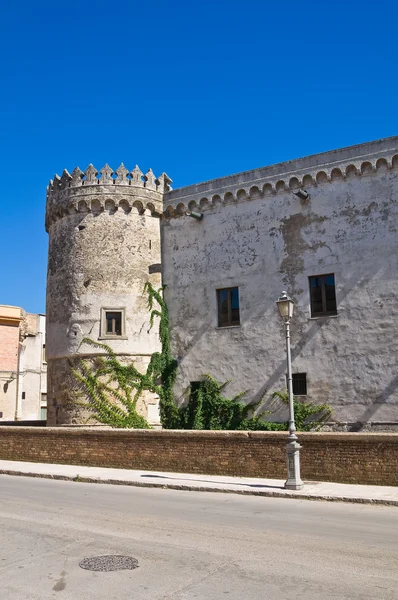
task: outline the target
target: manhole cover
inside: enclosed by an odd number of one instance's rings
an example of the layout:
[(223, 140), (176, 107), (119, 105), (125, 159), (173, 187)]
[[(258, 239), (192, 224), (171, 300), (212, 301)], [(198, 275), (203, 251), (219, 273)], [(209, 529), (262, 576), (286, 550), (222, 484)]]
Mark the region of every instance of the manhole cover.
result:
[(138, 560), (132, 557), (119, 555), (102, 555), (104, 556), (88, 557), (84, 558), (79, 564), (80, 567), (87, 570), (96, 571), (113, 571), (127, 569), (132, 570), (138, 567)]

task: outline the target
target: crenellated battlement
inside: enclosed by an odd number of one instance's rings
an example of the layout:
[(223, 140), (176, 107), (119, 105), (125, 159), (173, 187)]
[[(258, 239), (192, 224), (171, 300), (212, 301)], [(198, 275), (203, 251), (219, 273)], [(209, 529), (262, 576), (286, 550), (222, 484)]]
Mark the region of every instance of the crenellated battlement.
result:
[(119, 208), (129, 213), (134, 207), (141, 214), (148, 210), (152, 215), (160, 215), (163, 211), (163, 195), (171, 190), (170, 185), (172, 181), (164, 172), (157, 179), (151, 168), (144, 174), (137, 165), (131, 172), (122, 163), (115, 171), (107, 164), (98, 171), (91, 163), (84, 172), (78, 166), (70, 173), (65, 169), (60, 177), (56, 173), (47, 188), (46, 219), (46, 231), (56, 221), (65, 216), (80, 212), (92, 212), (96, 214), (103, 211), (114, 213)]

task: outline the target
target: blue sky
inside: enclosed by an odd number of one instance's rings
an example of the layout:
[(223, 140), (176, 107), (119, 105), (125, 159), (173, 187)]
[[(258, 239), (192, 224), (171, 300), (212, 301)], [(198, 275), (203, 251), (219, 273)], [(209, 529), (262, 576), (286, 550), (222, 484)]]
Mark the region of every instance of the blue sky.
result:
[(91, 161), (99, 169), (107, 162), (116, 169), (122, 161), (131, 170), (137, 162), (144, 172), (151, 166), (157, 176), (165, 170), (177, 187), (310, 154), (397, 134), (397, 91), (396, 26), (398, 14), (397, 2), (382, 0), (376, 3), (353, 0), (326, 2), (305, 1), (271, 3), (249, 0), (245, 2), (204, 0), (200, 2), (122, 1), (116, 2), (23, 0), (3, 3), (0, 24), (0, 48), (2, 59), (0, 75), (1, 232), (0, 241), (1, 271), (0, 304), (20, 305), (30, 312), (44, 312), (47, 251), (47, 235), (44, 230), (45, 189), (49, 179), (78, 165), (84, 170)]

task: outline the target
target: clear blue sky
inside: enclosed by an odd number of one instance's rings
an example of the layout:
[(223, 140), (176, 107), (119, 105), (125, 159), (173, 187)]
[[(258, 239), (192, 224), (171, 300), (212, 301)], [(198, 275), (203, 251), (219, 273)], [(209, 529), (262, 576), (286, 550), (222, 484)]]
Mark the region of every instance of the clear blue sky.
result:
[(231, 1), (120, 1), (116, 3), (80, 0), (3, 2), (0, 20), (1, 82), (0, 95), (1, 221), (0, 254), (1, 259), (0, 304), (19, 305), (32, 312), (44, 312), (47, 251), (47, 235), (44, 230), (45, 188), (53, 173), (79, 166), (84, 170), (91, 161), (99, 169), (107, 162), (116, 169), (122, 161), (131, 169), (137, 162), (143, 171), (151, 167), (158, 176), (164, 170), (173, 180), (173, 188), (310, 154), (397, 134), (397, 2), (382, 0), (376, 2), (353, 0), (268, 2), (261, 0)]

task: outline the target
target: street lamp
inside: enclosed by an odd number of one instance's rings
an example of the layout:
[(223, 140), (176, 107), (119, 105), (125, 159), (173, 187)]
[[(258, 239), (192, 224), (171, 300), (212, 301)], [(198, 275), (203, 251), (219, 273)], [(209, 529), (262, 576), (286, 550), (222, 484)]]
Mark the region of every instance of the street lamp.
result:
[(288, 398), (289, 408), (289, 433), (287, 441), (287, 464), (288, 476), (284, 487), (287, 489), (297, 490), (302, 489), (304, 484), (300, 477), (300, 446), (297, 440), (294, 416), (294, 410), (292, 380), (291, 358), (290, 339), (290, 321), (293, 315), (294, 303), (284, 290), (276, 302), (278, 307), (279, 312), (285, 323), (286, 341), (287, 365)]

